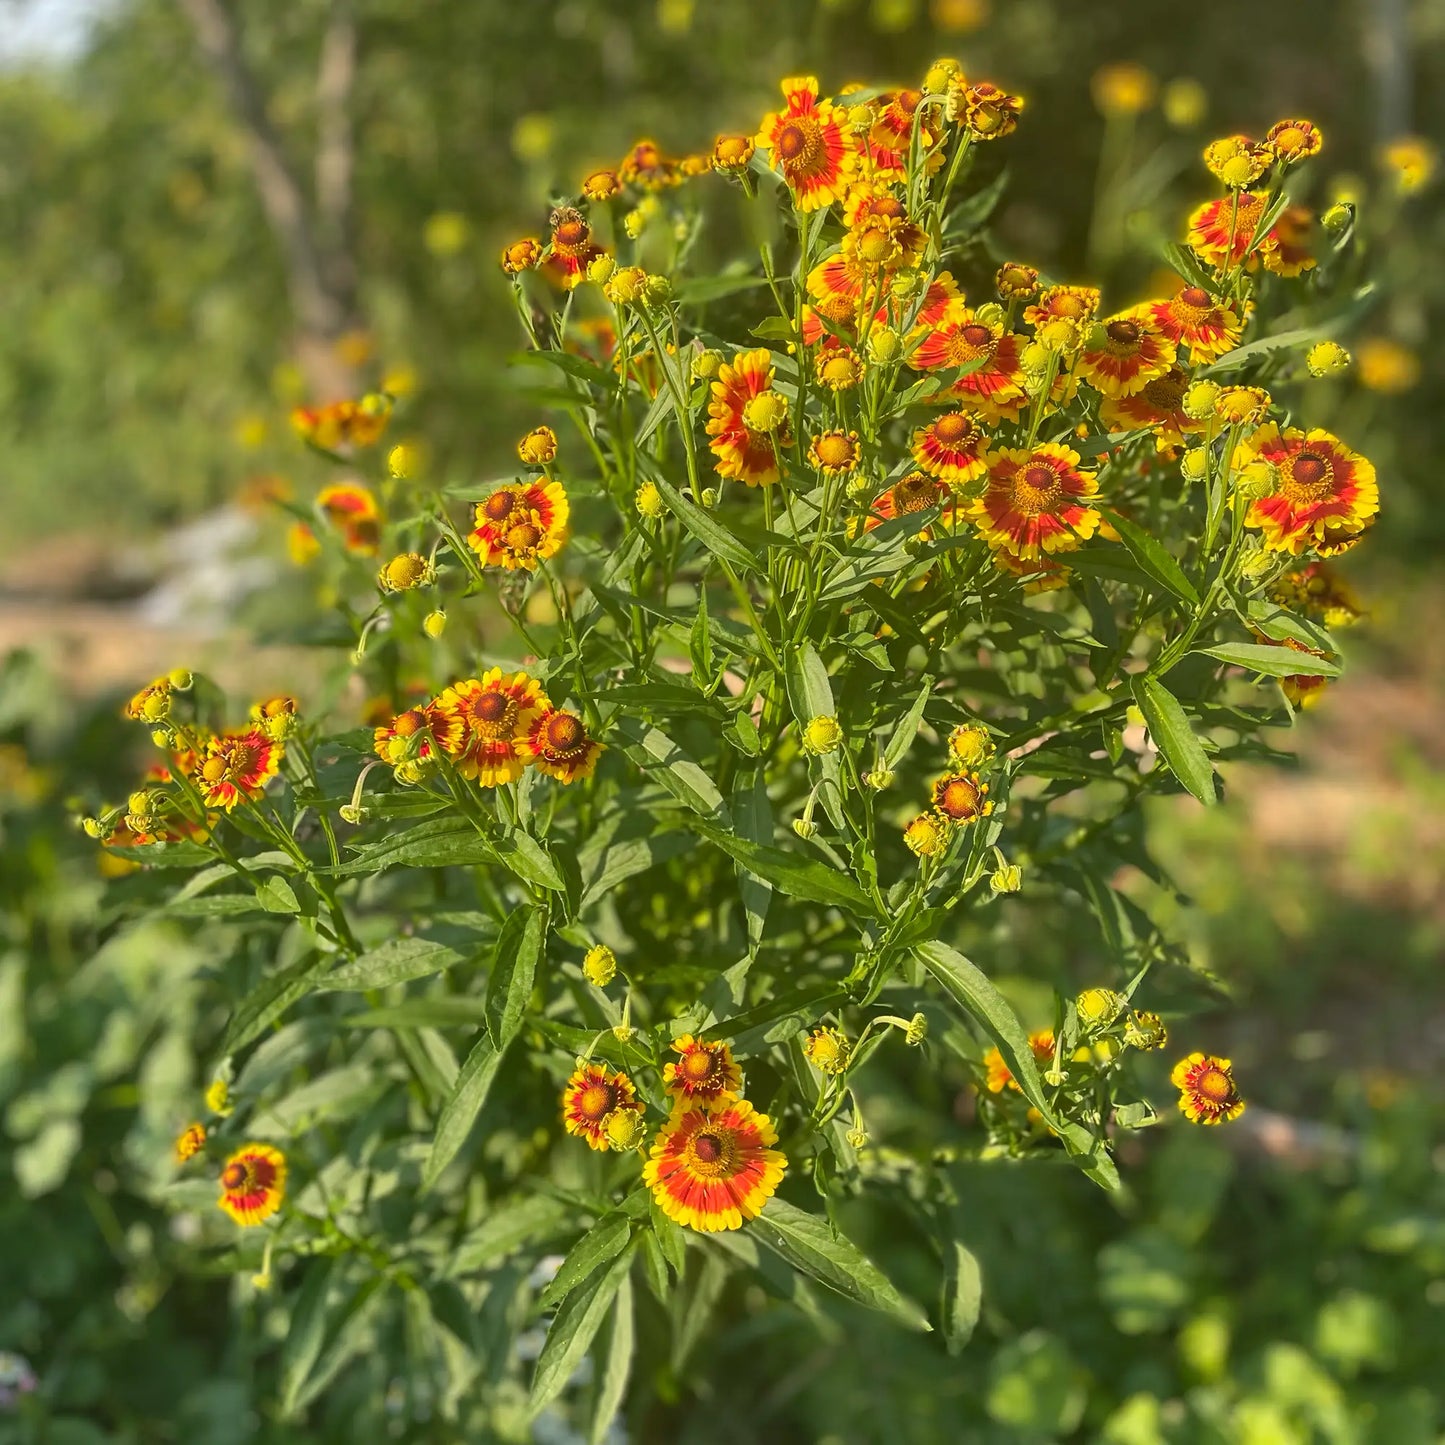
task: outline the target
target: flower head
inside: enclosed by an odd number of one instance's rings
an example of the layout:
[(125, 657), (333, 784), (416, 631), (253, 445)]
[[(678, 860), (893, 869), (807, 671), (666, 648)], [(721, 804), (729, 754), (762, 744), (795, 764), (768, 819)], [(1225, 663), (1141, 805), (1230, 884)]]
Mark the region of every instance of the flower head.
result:
[(208, 1110), (219, 1117), (228, 1117), (233, 1111), (233, 1106), (230, 1101), (229, 1086), (224, 1078), (216, 1078), (208, 1087), (204, 1096), (204, 1101)]
[(1001, 300), (1008, 302), (1028, 299), (1038, 293), (1039, 273), (1034, 267), (1016, 262), (1008, 262), (999, 268), (995, 279), (996, 289)]
[(836, 717), (831, 715), (818, 715), (808, 721), (802, 732), (802, 743), (805, 750), (812, 755), (819, 756), (834, 752), (842, 745), (844, 734)]
[(1389, 395), (1399, 394), (1410, 390), (1417, 385), (1421, 372), (1420, 360), (1413, 351), (1388, 337), (1376, 336), (1367, 339), (1359, 345), (1357, 374), (1361, 385), (1374, 392)]
[(1438, 151), (1428, 140), (1419, 136), (1403, 136), (1387, 143), (1380, 151), (1381, 163), (1391, 177), (1398, 192), (1404, 195), (1412, 194), (1424, 188), (1434, 175), (1438, 162)]
[(1327, 340), (1316, 343), (1311, 347), (1306, 357), (1306, 365), (1310, 375), (1317, 378), (1322, 378), (1346, 370), (1351, 362), (1351, 356), (1346, 348), (1334, 341)]
[(1027, 397), (1021, 379), (1019, 337), (1005, 329), (1001, 321), (966, 307), (950, 312), (928, 331), (911, 356), (911, 365), (922, 371), (960, 369), (962, 373), (945, 394), (994, 423), (1003, 418), (1016, 419)]
[(977, 773), (959, 772), (944, 775), (934, 782), (931, 792), (931, 803), (935, 811), (954, 824), (966, 824), (993, 812), (993, 804), (988, 799), (989, 785), (983, 782)]
[(856, 469), (860, 455), (858, 433), (839, 430), (832, 430), (818, 433), (809, 444), (809, 460), (825, 477), (834, 478), (849, 475)]
[(565, 288), (571, 289), (584, 279), (588, 264), (603, 251), (593, 239), (590, 225), (580, 212), (571, 207), (560, 207), (553, 211), (551, 218), (551, 237), (546, 252), (546, 263), (549, 269)]
[(920, 858), (933, 858), (939, 856), (947, 849), (951, 833), (949, 820), (936, 812), (920, 813), (905, 826), (903, 840), (907, 848)]
[(1103, 66), (1092, 77), (1091, 88), (1096, 105), (1102, 114), (1109, 117), (1137, 115), (1148, 109), (1153, 102), (1157, 88), (1155, 77), (1145, 67), (1129, 62), (1121, 62)]
[(534, 763), (541, 772), (565, 784), (589, 777), (594, 773), (604, 745), (589, 736), (585, 723), (575, 714), (564, 709), (551, 709), (539, 713), (517, 742), (522, 755)]
[(496, 787), (521, 778), (528, 755), (523, 744), (538, 717), (552, 708), (538, 681), (521, 672), (505, 676), (501, 668), (492, 668), (479, 679), (465, 679), (446, 688), (427, 708), (435, 738), (463, 777), (475, 779), (480, 787)]
[(982, 475), (986, 468), (984, 456), (988, 440), (987, 434), (969, 412), (955, 410), (943, 413), (913, 433), (911, 444), (912, 457), (922, 471), (951, 487), (958, 488)]
[[(787, 430), (761, 425), (776, 420), (770, 399), (781, 400), (771, 388), (775, 376), (769, 351), (759, 348), (738, 354), (731, 363), (723, 363), (712, 386), (707, 430), (719, 475), (755, 486), (775, 482), (779, 475), (774, 437), (778, 446), (788, 445)], [(764, 416), (757, 402), (768, 396), (768, 414)]]
[(611, 1072), (602, 1064), (582, 1061), (568, 1080), (562, 1095), (562, 1116), (566, 1133), (583, 1138), (593, 1150), (608, 1150), (611, 1146), (607, 1125), (609, 1117), (620, 1111), (641, 1115), (644, 1106), (636, 1097), (635, 1086), (625, 1073)]
[(1319, 130), (1311, 121), (1302, 119), (1286, 119), (1278, 122), (1267, 131), (1264, 143), (1278, 159), (1289, 164), (1318, 154), (1323, 145), (1323, 138)]
[(203, 1150), (207, 1140), (207, 1131), (201, 1122), (193, 1122), (182, 1131), (175, 1141), (174, 1150), (176, 1160), (181, 1163), (185, 1163)]
[(1193, 363), (1213, 361), (1238, 345), (1244, 326), (1244, 316), (1201, 287), (1188, 284), (1169, 299), (1148, 303), (1145, 309), (1153, 326), (1159, 333), (1178, 347), (1187, 349)]
[(984, 493), (969, 504), (968, 514), (986, 540), (1022, 559), (1033, 560), (1046, 553), (1073, 549), (1095, 532), (1101, 519), (1098, 511), (1086, 504), (1098, 491), (1094, 473), (1078, 470), (1079, 454), (1066, 447), (1047, 442), (1029, 450), (1002, 448), (988, 455), (988, 483)]
[(435, 569), (421, 553), (407, 552), (394, 556), (378, 574), (377, 583), (380, 590), (387, 593), (411, 590), (429, 584), (435, 577)]
[(557, 452), (557, 436), (550, 426), (542, 425), (532, 430), (518, 442), (517, 449), (520, 460), (528, 467), (543, 467), (555, 459)]
[(613, 1110), (602, 1120), (602, 1133), (608, 1148), (616, 1152), (624, 1153), (641, 1147), (646, 1138), (646, 1126), (641, 1110), (622, 1107)]
[(1079, 371), (1095, 388), (1108, 397), (1131, 396), (1142, 390), (1151, 381), (1167, 374), (1175, 362), (1176, 345), (1153, 324), (1148, 309), (1142, 307), (1114, 317), (1094, 327), (1079, 360)]
[(751, 136), (735, 135), (719, 135), (715, 140), (711, 156), (711, 164), (714, 170), (726, 175), (739, 175), (747, 169), (755, 152), (755, 141)]
[(601, 203), (609, 200), (621, 193), (623, 187), (620, 178), (614, 171), (602, 169), (587, 175), (582, 184), (582, 193), (586, 199), (595, 203)]
[(717, 1105), (679, 1108), (657, 1136), (642, 1174), (659, 1206), (675, 1222), (703, 1232), (740, 1228), (744, 1220), (756, 1217), (780, 1183), (788, 1165), (785, 1155), (770, 1146), (777, 1143), (777, 1133), (770, 1119), (741, 1099)]
[(830, 102), (819, 100), (819, 86), (815, 77), (792, 77), (781, 82), (785, 107), (764, 117), (755, 142), (758, 148), (769, 151), (771, 163), (782, 175), (792, 191), (798, 211), (811, 212), (841, 198), (857, 160), (845, 133), (845, 113)]
[[(1007, 1090), (1022, 1092), (1016, 1080), (997, 1047), (990, 1047), (983, 1056), (986, 1090), (993, 1094), (1000, 1094)], [(1055, 1037), (1051, 1029), (1032, 1031), (1028, 1036), (1028, 1043), (1036, 1064), (1051, 1066), (1055, 1050)]]
[(1115, 991), (1105, 988), (1091, 988), (1080, 993), (1075, 1002), (1080, 1026), (1086, 1033), (1108, 1027), (1126, 1007), (1126, 1000)]
[(332, 528), (339, 532), (346, 550), (361, 555), (374, 556), (379, 549), (381, 520), (381, 509), (373, 493), (362, 484), (346, 482), (327, 486), (317, 495), (316, 506)]
[(529, 237), (512, 243), (506, 246), (501, 253), (501, 268), (509, 275), (515, 276), (524, 271), (535, 269), (541, 262), (544, 252), (543, 244), (537, 239)]
[(837, 1075), (846, 1071), (850, 1060), (851, 1047), (846, 1037), (836, 1028), (829, 1026), (821, 1026), (810, 1033), (802, 1046), (809, 1061), (824, 1074)]
[(333, 402), (319, 407), (296, 407), (291, 416), (293, 427), (304, 442), (326, 451), (334, 451), (342, 447), (365, 447), (374, 444), (384, 432), (390, 418), (391, 399), (381, 394), (373, 394), (357, 400), (350, 399)]
[(617, 167), (617, 173), (624, 184), (652, 192), (659, 191), (678, 184), (680, 179), (677, 162), (665, 156), (657, 144), (649, 139), (641, 139), (632, 146)]
[(677, 1062), (668, 1062), (663, 1068), (663, 1085), (676, 1098), (689, 1104), (697, 1103), (710, 1104), (736, 1097), (742, 1086), (742, 1074), (733, 1058), (730, 1046), (724, 1041), (711, 1042), (684, 1033), (673, 1042), (672, 1049), (680, 1056)]
[(123, 708), (123, 715), (129, 719), (153, 724), (166, 720), (171, 712), (173, 688), (168, 676), (161, 676), (135, 694)]
[(1378, 490), (1373, 466), (1326, 430), (1316, 428), (1307, 432), (1270, 423), (1254, 433), (1243, 445), (1238, 465), (1245, 467), (1258, 460), (1268, 464), (1273, 481), (1269, 491), (1252, 502), (1246, 517), (1246, 524), (1261, 529), (1268, 549), (1298, 553), (1309, 545), (1328, 544), (1360, 532), (1378, 512)]
[(285, 747), (260, 726), (225, 733), (207, 741), (196, 778), (206, 806), (231, 811), (241, 800), (259, 798), (266, 784), (277, 775)]
[(1229, 196), (1212, 200), (1198, 207), (1191, 215), (1188, 228), (1188, 244), (1205, 261), (1217, 267), (1241, 263), (1249, 252), (1256, 228), (1263, 217), (1268, 198), (1265, 192), (1241, 190)]
[(1149, 1051), (1161, 1048), (1167, 1043), (1167, 1029), (1157, 1013), (1143, 1010), (1134, 1010), (1129, 1015), (1125, 1023), (1123, 1035), (1124, 1042), (1131, 1047)]
[(475, 507), (474, 527), (467, 537), (468, 544), (479, 556), (484, 566), (500, 566), (508, 570), (535, 570), (539, 561), (555, 555), (567, 541), (570, 510), (566, 492), (560, 482), (539, 480), (522, 484), (507, 484), (496, 489)]
[(264, 1143), (247, 1143), (227, 1159), (219, 1178), (221, 1192), (217, 1205), (239, 1225), (246, 1227), (258, 1225), (277, 1212), (284, 1198), (287, 1172), (285, 1157), (279, 1149)]
[(1024, 103), (1020, 97), (1009, 94), (991, 82), (984, 81), (965, 88), (963, 92), (963, 116), (964, 122), (975, 140), (988, 141), (1006, 137), (1016, 129), (1019, 115)]
[(1179, 1108), (1193, 1122), (1206, 1125), (1215, 1125), (1235, 1119), (1244, 1111), (1245, 1105), (1236, 1088), (1230, 1060), (1195, 1052), (1175, 1065), (1170, 1077), (1171, 1083), (1180, 1090)]
[(599, 943), (592, 946), (585, 955), (582, 966), (583, 972), (588, 981), (596, 987), (603, 988), (612, 982), (617, 973), (617, 960), (614, 952), (608, 945)]
[(1179, 446), (1188, 434), (1201, 430), (1204, 424), (1190, 417), (1184, 406), (1184, 398), (1188, 388), (1187, 373), (1176, 364), (1163, 374), (1153, 378), (1135, 394), (1108, 398), (1100, 408), (1100, 419), (1110, 432), (1146, 427), (1155, 430), (1159, 447)]
[(1271, 599), (1307, 617), (1318, 617), (1329, 627), (1348, 626), (1364, 615), (1364, 607), (1352, 586), (1327, 562), (1317, 560), (1280, 577), (1270, 589)]
[(1268, 169), (1272, 156), (1270, 149), (1241, 134), (1211, 141), (1203, 153), (1206, 167), (1215, 177), (1232, 190), (1240, 190), (1252, 184)]
[(993, 756), (996, 749), (994, 742), (985, 728), (976, 724), (960, 724), (949, 734), (948, 747), (950, 758), (958, 768), (965, 771), (976, 768)]

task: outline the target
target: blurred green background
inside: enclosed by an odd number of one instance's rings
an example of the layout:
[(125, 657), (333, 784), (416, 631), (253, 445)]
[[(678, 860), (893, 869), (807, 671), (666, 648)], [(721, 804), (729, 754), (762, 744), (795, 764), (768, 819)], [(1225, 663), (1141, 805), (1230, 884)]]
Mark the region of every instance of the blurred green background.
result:
[[(542, 230), (548, 204), (644, 134), (679, 154), (756, 123), (783, 74), (909, 82), (942, 53), (1026, 96), (1024, 123), (999, 152), (1010, 182), (994, 231), (1001, 253), (1138, 300), (1206, 182), (1197, 155), (1205, 140), (1301, 113), (1324, 127), (1327, 148), (1306, 179), (1313, 205), (1352, 199), (1375, 292), (1350, 336), (1357, 366), (1316, 389), (1310, 415), (1374, 459), (1381, 475), (1382, 522), (1345, 566), (1372, 615), (1346, 638), (1351, 672), (1299, 726), (1297, 772), (1233, 775), (1226, 808), (1160, 807), (1155, 849), (1184, 883), (1182, 904), (1136, 880), (1141, 903), (1175, 913), (1218, 1005), (1190, 1029), (1233, 1057), (1252, 1109), (1233, 1130), (1157, 1129), (1137, 1144), (1122, 1201), (1041, 1165), (955, 1170), (957, 1232), (985, 1259), (984, 1323), (959, 1360), (839, 1308), (822, 1325), (745, 1300), (684, 1301), (709, 1321), (638, 1389), (629, 1438), (646, 1441), (1327, 1442), (1415, 1445), (1445, 1440), (1445, 1145), (1444, 828), (1445, 594), (1435, 559), (1445, 538), (1442, 330), (1445, 228), (1438, 181), (1402, 198), (1380, 151), (1399, 136), (1445, 133), (1445, 0), (1220, 0), (1189, 7), (1149, 0), (531, 0), (128, 0), (11, 4), (0, 12), (0, 645), (27, 648), (0, 673), (0, 1345), (29, 1359), (39, 1389), (12, 1411), (0, 1355), (0, 1442), (451, 1440), (442, 1420), (358, 1418), (358, 1401), (405, 1369), (403, 1348), (355, 1363), (305, 1424), (279, 1424), (267, 1410), (283, 1316), (204, 1273), (184, 1228), (153, 1206), (157, 1149), (196, 1088), (208, 941), (173, 924), (114, 948), (93, 849), (67, 825), (72, 798), (98, 786), (120, 794), (132, 764), (114, 718), (114, 693), (173, 663), (182, 642), (283, 685), (282, 663), (191, 632), (177, 576), (194, 574), (258, 479), (281, 477), (304, 499), (324, 476), (290, 434), (290, 405), (408, 374), (416, 389), (405, 421), (451, 480), (492, 474), (529, 411), (507, 380), (516, 327), (495, 255), (505, 240)], [(1102, 976), (1102, 945), (1057, 935), (1041, 905), (1022, 934), (998, 939), (1021, 1001), (1043, 1016), (1042, 979), (1069, 991)], [(927, 1290), (934, 1266), (890, 1238), (887, 1178), (851, 1222), (904, 1284)], [(945, 1140), (964, 1099), (911, 1096), (881, 1077), (876, 1132), (927, 1117)], [(1140, 113), (1106, 116), (1099, 70), (1126, 61), (1149, 72)]]

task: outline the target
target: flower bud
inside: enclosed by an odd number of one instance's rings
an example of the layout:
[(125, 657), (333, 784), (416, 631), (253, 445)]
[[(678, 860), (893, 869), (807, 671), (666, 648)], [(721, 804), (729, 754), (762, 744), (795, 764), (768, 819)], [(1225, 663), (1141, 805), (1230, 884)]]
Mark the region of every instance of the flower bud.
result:
[(1258, 458), (1235, 475), (1234, 487), (1240, 495), (1252, 501), (1265, 497), (1277, 489), (1278, 475), (1274, 464), (1263, 458)]
[(611, 1031), (614, 1038), (620, 1042), (627, 1043), (634, 1037), (636, 1030), (625, 1021), (615, 1026)]
[(384, 592), (412, 590), (429, 582), (431, 569), (427, 560), (416, 552), (401, 553), (390, 560), (378, 575), (378, 587)]
[(619, 269), (613, 273), (603, 288), (606, 299), (616, 305), (626, 305), (635, 303), (643, 297), (645, 284), (647, 279), (646, 274), (641, 267), (633, 266)]
[(808, 1060), (824, 1074), (835, 1076), (846, 1072), (851, 1054), (851, 1047), (845, 1036), (835, 1028), (824, 1026), (816, 1029), (808, 1035), (803, 1047)]
[(1144, 1050), (1153, 1050), (1163, 1047), (1167, 1042), (1167, 1030), (1157, 1013), (1141, 1010), (1134, 1010), (1125, 1023), (1123, 1041), (1130, 1046)]
[(642, 209), (635, 209), (627, 213), (623, 220), (624, 229), (628, 237), (635, 240), (641, 236), (646, 227), (648, 216)]
[(1006, 321), (1006, 313), (1001, 305), (995, 302), (987, 302), (977, 307), (974, 313), (975, 319), (980, 323), (989, 327), (1002, 327)]
[(193, 684), (193, 674), (185, 668), (177, 668), (167, 673), (167, 680), (171, 688), (180, 691), (189, 690)]
[(1349, 367), (1352, 358), (1348, 350), (1335, 341), (1322, 341), (1311, 347), (1306, 359), (1307, 368), (1311, 376), (1321, 378), (1343, 371)]
[(711, 378), (717, 374), (722, 364), (723, 358), (719, 351), (709, 348), (699, 352), (694, 356), (691, 366), (691, 371), (694, 378), (706, 380)]
[(989, 880), (991, 893), (995, 895), (1018, 893), (1022, 887), (1022, 874), (1020, 866), (1015, 864), (1004, 864), (994, 871)]
[(964, 72), (958, 61), (950, 58), (940, 58), (931, 65), (923, 78), (922, 89), (926, 95), (941, 95), (946, 93), (951, 86), (963, 79)]
[(882, 791), (892, 786), (896, 776), (892, 770), (882, 767), (866, 772), (863, 780), (867, 786), (877, 791)]
[(882, 326), (874, 329), (869, 336), (867, 345), (870, 358), (878, 364), (887, 364), (897, 359), (902, 350), (902, 340), (897, 331), (890, 327)]
[(343, 821), (353, 826), (360, 825), (365, 815), (365, 808), (356, 804), (349, 803), (339, 806), (338, 813)]
[(585, 178), (582, 184), (582, 193), (590, 202), (604, 202), (618, 195), (622, 189), (622, 184), (615, 172), (605, 169), (594, 172)]
[(654, 307), (665, 305), (672, 295), (673, 289), (671, 281), (666, 276), (658, 275), (649, 275), (644, 284), (644, 290), (645, 300), (648, 305)]
[(600, 286), (604, 286), (611, 278), (617, 269), (615, 259), (610, 255), (605, 253), (593, 258), (588, 264), (586, 270), (587, 279)]
[(151, 734), (151, 739), (154, 745), (160, 748), (168, 748), (171, 744), (171, 734), (164, 729), (154, 729)]
[(358, 409), (362, 415), (373, 418), (381, 418), (389, 415), (393, 407), (392, 399), (386, 394), (379, 392), (369, 392), (362, 397), (358, 404)]
[(948, 846), (950, 831), (947, 821), (936, 813), (922, 813), (914, 818), (905, 828), (903, 838), (905, 845), (919, 858), (933, 858), (944, 852)]
[(555, 459), (557, 452), (557, 438), (555, 433), (550, 427), (543, 425), (532, 430), (518, 442), (517, 449), (519, 457), (524, 464), (530, 467), (544, 466)]
[(638, 513), (646, 520), (656, 520), (665, 510), (665, 503), (658, 488), (650, 481), (646, 481), (639, 485), (634, 495), (634, 505)]
[(700, 503), (703, 508), (711, 510), (717, 507), (719, 500), (719, 492), (715, 487), (704, 488), (699, 498)]
[(105, 836), (105, 831), (99, 819), (92, 816), (88, 816), (79, 820), (79, 824), (83, 832), (91, 839), (98, 840)]
[(646, 1124), (640, 1109), (628, 1108), (613, 1109), (602, 1121), (602, 1130), (611, 1149), (617, 1152), (626, 1152), (638, 1148), (644, 1141), (646, 1134)]
[(904, 301), (917, 294), (922, 288), (925, 282), (924, 274), (918, 268), (908, 267), (900, 269), (893, 273), (890, 289), (892, 296)]
[(390, 449), (387, 458), (388, 469), (392, 477), (399, 479), (406, 479), (415, 475), (419, 459), (417, 447), (409, 443), (398, 443)]
[(804, 728), (802, 742), (806, 751), (816, 756), (827, 755), (837, 750), (843, 742), (843, 732), (835, 716), (821, 715), (811, 718)]
[(233, 1112), (227, 1080), (217, 1077), (206, 1090), (204, 1098), (207, 1109), (212, 1113), (222, 1117), (228, 1116)]
[(1107, 1027), (1112, 1024), (1126, 1006), (1124, 998), (1114, 991), (1106, 988), (1091, 988), (1080, 993), (1076, 998), (1075, 1005), (1081, 1028), (1087, 1033)]
[(996, 749), (992, 739), (986, 729), (976, 724), (961, 724), (953, 729), (948, 738), (948, 749), (951, 760), (962, 770), (975, 769), (992, 757)]
[(1075, 320), (1065, 317), (1055, 317), (1037, 327), (1036, 336), (1038, 343), (1052, 353), (1063, 353), (1075, 350), (1081, 343), (1083, 336), (1080, 326)]
[(868, 1136), (866, 1132), (861, 1126), (855, 1125), (848, 1130), (845, 1136), (849, 1146), (855, 1150), (862, 1150), (868, 1144)]
[(905, 1034), (905, 1042), (908, 1047), (920, 1047), (927, 1037), (928, 1029), (928, 1022), (926, 1016), (920, 1012), (915, 1012), (910, 1019)]
[(441, 609), (437, 609), (428, 613), (423, 620), (422, 626), (426, 635), (433, 640), (439, 639), (444, 633), (447, 623), (447, 613)]
[(817, 825), (809, 817), (799, 817), (792, 821), (792, 829), (799, 838), (805, 841), (812, 839), (818, 833)]
[(1326, 209), (1320, 219), (1323, 230), (1332, 235), (1340, 235), (1351, 225), (1355, 216), (1355, 206), (1346, 202), (1337, 202)]
[(1207, 379), (1193, 382), (1185, 390), (1181, 406), (1184, 414), (1192, 420), (1207, 420), (1213, 413), (1222, 388), (1216, 383)]
[(1191, 482), (1200, 482), (1207, 476), (1209, 463), (1208, 448), (1196, 447), (1186, 451), (1180, 461), (1181, 472), (1185, 479)]
[(604, 988), (616, 978), (617, 962), (613, 949), (600, 943), (593, 946), (584, 957), (582, 968), (588, 982), (599, 988)]

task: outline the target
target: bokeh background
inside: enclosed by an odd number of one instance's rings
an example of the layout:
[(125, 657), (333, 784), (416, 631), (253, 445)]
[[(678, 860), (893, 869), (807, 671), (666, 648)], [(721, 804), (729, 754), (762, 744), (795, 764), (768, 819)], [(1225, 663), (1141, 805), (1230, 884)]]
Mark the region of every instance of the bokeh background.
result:
[[(356, 1363), (306, 1421), (279, 1422), (267, 1404), (285, 1317), (213, 1275), (159, 1208), (137, 1138), (170, 1120), (199, 1077), (195, 1033), (208, 955), (204, 936), (171, 924), (112, 948), (96, 853), (69, 820), (133, 767), (115, 699), (178, 661), (275, 689), (304, 664), (273, 639), (291, 612), (316, 605), (284, 552), (277, 485), (306, 500), (323, 479), (286, 422), (292, 404), (386, 383), (408, 393), (405, 424), (451, 480), (492, 475), (530, 409), (509, 378), (515, 324), (495, 255), (503, 242), (541, 229), (549, 202), (645, 134), (679, 154), (756, 122), (784, 74), (905, 82), (943, 53), (1027, 96), (994, 231), (1000, 254), (1103, 285), (1120, 306), (1141, 297), (1207, 179), (1196, 159), (1206, 139), (1305, 114), (1325, 128), (1326, 150), (1307, 175), (1310, 202), (1353, 201), (1372, 290), (1345, 336), (1356, 366), (1316, 387), (1311, 414), (1377, 462), (1383, 519), (1346, 567), (1370, 614), (1346, 639), (1349, 674), (1293, 733), (1296, 770), (1231, 774), (1227, 807), (1160, 806), (1153, 847), (1183, 883), (1182, 901), (1138, 883), (1141, 903), (1175, 914), (1214, 1010), (1191, 1028), (1234, 1059), (1252, 1108), (1231, 1130), (1156, 1129), (1132, 1146), (1125, 1197), (1107, 1201), (1071, 1175), (1033, 1166), (959, 1169), (956, 1228), (985, 1261), (984, 1322), (958, 1361), (841, 1309), (817, 1324), (698, 1296), (679, 1306), (708, 1315), (639, 1386), (630, 1438), (645, 1440), (1296, 1442), (1426, 1445), (1445, 1439), (1445, 1090), (1445, 731), (1445, 635), (1442, 311), (1445, 307), (1445, 186), (1388, 164), (1390, 142), (1445, 133), (1445, 0), (731, 0), (11, 0), (0, 4), (0, 844), (0, 1346), (0, 1385), (0, 1442), (325, 1441), (356, 1438), (357, 1371), (406, 1371), (404, 1349)], [(1051, 933), (1045, 909), (1024, 936), (999, 941), (1016, 999), (1042, 1014), (1046, 980), (1068, 990), (1095, 981), (1087, 945)], [(410, 1417), (366, 1422), (370, 1438), (453, 1439)], [(967, 1102), (891, 1096), (881, 1080), (878, 1121)], [(928, 1291), (931, 1262), (888, 1256), (890, 1271)], [(888, 1257), (886, 1207), (853, 1222)]]

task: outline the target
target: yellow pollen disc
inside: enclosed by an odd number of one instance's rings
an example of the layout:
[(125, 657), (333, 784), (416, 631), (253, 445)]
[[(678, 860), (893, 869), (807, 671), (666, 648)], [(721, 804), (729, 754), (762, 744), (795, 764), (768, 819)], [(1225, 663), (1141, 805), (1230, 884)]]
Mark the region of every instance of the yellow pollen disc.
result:
[(1210, 1068), (1202, 1074), (1195, 1085), (1197, 1092), (1213, 1103), (1224, 1103), (1233, 1092), (1230, 1079), (1221, 1070)]
[(560, 713), (549, 720), (543, 730), (547, 746), (558, 753), (567, 753), (580, 747), (586, 738), (585, 729), (579, 719), (570, 714)]
[(224, 779), (227, 769), (226, 761), (219, 757), (211, 757), (201, 767), (201, 776), (207, 783), (215, 783)]
[(682, 1061), (681, 1070), (690, 1081), (696, 1083), (706, 1080), (714, 1071), (714, 1057), (706, 1051), (698, 1050), (688, 1054)]
[(541, 529), (530, 523), (521, 523), (508, 530), (505, 537), (506, 544), (511, 550), (519, 552), (535, 548), (542, 539)]
[(865, 261), (876, 264), (887, 259), (893, 250), (893, 242), (887, 231), (879, 228), (872, 228), (862, 233), (858, 243), (858, 254)]
[(706, 1130), (694, 1135), (689, 1144), (688, 1151), (693, 1172), (703, 1177), (712, 1179), (728, 1177), (736, 1171), (736, 1153), (735, 1142), (730, 1132), (725, 1130)]
[(850, 464), (853, 460), (854, 451), (852, 443), (846, 436), (829, 433), (819, 437), (817, 445), (817, 454), (822, 465), (830, 467), (840, 467)]
[(948, 784), (942, 792), (938, 806), (951, 817), (961, 817), (972, 813), (976, 809), (978, 796), (976, 790), (970, 783), (963, 781), (955, 781)]
[(615, 1104), (618, 1091), (611, 1085), (599, 1082), (591, 1085), (582, 1092), (578, 1101), (579, 1112), (590, 1120), (599, 1120), (611, 1111)]

